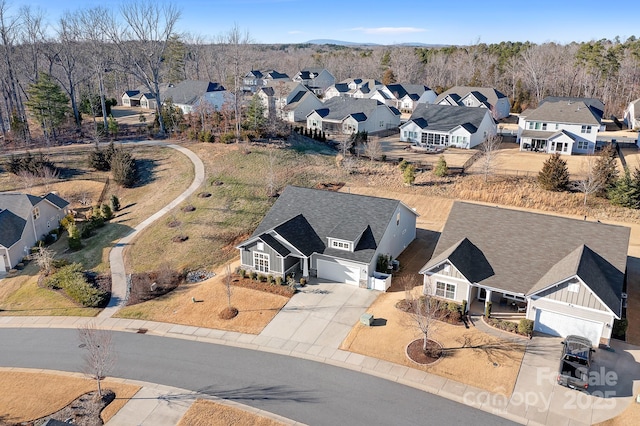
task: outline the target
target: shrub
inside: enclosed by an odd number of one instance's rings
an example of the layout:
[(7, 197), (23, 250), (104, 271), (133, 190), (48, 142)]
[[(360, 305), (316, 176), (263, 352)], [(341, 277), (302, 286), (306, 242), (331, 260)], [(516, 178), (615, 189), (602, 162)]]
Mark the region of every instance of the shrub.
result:
[(246, 276), (246, 271), (243, 269), (238, 269), (238, 274), (243, 278), (247, 277)]
[(301, 286), (305, 286), (307, 283), (307, 282), (306, 278), (301, 277), (299, 281), (299, 282)]
[(450, 321), (453, 323), (459, 322), (461, 319), (461, 315), (460, 311), (456, 310), (457, 311), (450, 311), (449, 316)]
[(617, 337), (618, 338), (623, 338), (625, 337), (628, 326), (628, 320), (625, 318), (623, 318), (619, 320), (614, 320), (612, 331), (613, 336)]
[(45, 245), (49, 245), (55, 242), (56, 241), (56, 237), (50, 233), (45, 235), (44, 235), (42, 239)]
[(278, 285), (282, 285), (283, 281), (282, 277), (280, 276), (276, 276), (275, 279), (275, 284)]
[(72, 214), (67, 214), (60, 222), (60, 226), (65, 229), (69, 232), (69, 225), (74, 224), (75, 224), (75, 219)]
[(447, 176), (448, 172), (448, 167), (445, 158), (441, 155), (434, 169), (434, 175), (438, 177), (443, 177)]
[(490, 302), (486, 302), (485, 307), (485, 317), (490, 318), (491, 314), (492, 303)]
[(398, 166), (403, 173), (409, 164), (407, 160), (402, 159), (399, 163)]
[(274, 278), (273, 275), (268, 275), (267, 278), (267, 283), (272, 284), (274, 282)]
[(88, 161), (90, 166), (94, 169), (98, 171), (109, 171), (111, 168), (110, 162), (110, 158), (108, 158), (108, 153), (99, 149), (96, 149), (90, 153), (88, 157)]
[(220, 135), (219, 139), (221, 144), (222, 143), (225, 144), (229, 144), (234, 142), (236, 138), (234, 133), (230, 132), (228, 132)]
[(530, 336), (531, 336), (533, 332), (534, 322), (533, 320), (522, 318), (519, 322), (517, 328), (518, 333), (523, 335)]
[(129, 188), (133, 186), (137, 178), (137, 169), (136, 162), (130, 153), (121, 149), (116, 149), (111, 159), (111, 169), (114, 181), (121, 186)]
[(408, 166), (404, 168), (403, 175), (403, 179), (405, 184), (409, 185), (413, 185), (414, 181), (415, 183), (416, 173), (415, 166), (411, 164), (408, 165)]
[(537, 178), (538, 182), (543, 189), (557, 192), (564, 191), (569, 183), (569, 173), (566, 160), (562, 159), (559, 153), (550, 156), (545, 162), (542, 169), (539, 173)]
[(83, 247), (82, 246), (80, 232), (75, 222), (70, 223), (67, 229), (69, 234), (68, 243), (69, 249), (73, 251), (78, 250)]
[(118, 197), (115, 195), (111, 195), (110, 201), (111, 209), (114, 213), (115, 212), (119, 211), (121, 206)]
[(80, 234), (80, 238), (85, 239), (86, 239), (92, 236), (94, 231), (96, 227), (92, 219), (91, 221), (85, 222), (81, 225)]
[(45, 281), (46, 286), (53, 289), (62, 289), (73, 300), (85, 307), (98, 307), (104, 304), (107, 299), (108, 294), (101, 290), (90, 285), (82, 269), (82, 265), (78, 263), (74, 263), (60, 268), (53, 274), (48, 277)]
[(103, 219), (107, 221), (113, 218), (113, 211), (112, 211), (110, 206), (106, 204), (102, 204), (100, 208), (101, 215)]
[(462, 303), (461, 309), (461, 313), (464, 315), (466, 313), (467, 307), (467, 300), (463, 300)]
[(263, 274), (259, 274), (258, 279), (261, 282), (266, 282), (267, 280), (267, 276)]
[(448, 302), (447, 305), (447, 310), (450, 312), (459, 312), (460, 310), (460, 305), (459, 305), (455, 302)]
[(253, 271), (250, 274), (250, 278), (253, 280), (257, 280), (258, 275), (257, 272)]

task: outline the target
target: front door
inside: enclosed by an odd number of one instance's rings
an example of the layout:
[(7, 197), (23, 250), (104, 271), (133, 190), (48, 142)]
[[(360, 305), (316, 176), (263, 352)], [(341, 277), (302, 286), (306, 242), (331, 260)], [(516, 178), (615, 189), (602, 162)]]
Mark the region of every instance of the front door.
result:
[(478, 300), (483, 301), (487, 300), (486, 299), (486, 289), (482, 288), (479, 288), (478, 295)]

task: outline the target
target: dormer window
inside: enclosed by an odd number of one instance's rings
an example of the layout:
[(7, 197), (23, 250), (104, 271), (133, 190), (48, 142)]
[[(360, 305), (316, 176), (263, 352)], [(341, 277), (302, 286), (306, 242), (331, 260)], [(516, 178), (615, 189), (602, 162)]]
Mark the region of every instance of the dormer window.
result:
[(352, 243), (347, 241), (331, 239), (330, 242), (330, 247), (335, 249), (347, 251), (352, 251)]

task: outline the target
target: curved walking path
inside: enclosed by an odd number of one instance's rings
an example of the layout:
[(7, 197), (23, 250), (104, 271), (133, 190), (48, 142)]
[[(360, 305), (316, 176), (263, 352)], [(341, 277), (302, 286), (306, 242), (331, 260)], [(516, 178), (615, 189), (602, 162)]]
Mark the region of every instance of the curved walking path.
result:
[(109, 258), (112, 280), (111, 298), (107, 306), (96, 318), (110, 318), (120, 309), (125, 305), (127, 297), (127, 283), (125, 267), (123, 255), (124, 249), (140, 232), (184, 201), (198, 189), (204, 181), (205, 177), (205, 171), (203, 163), (197, 155), (190, 150), (181, 146), (173, 144), (167, 144), (163, 142), (151, 142), (145, 144), (152, 145), (159, 145), (168, 147), (176, 150), (184, 154), (190, 159), (194, 166), (195, 177), (190, 186), (181, 194), (170, 203), (148, 218), (139, 224), (127, 235), (119, 240), (110, 251)]

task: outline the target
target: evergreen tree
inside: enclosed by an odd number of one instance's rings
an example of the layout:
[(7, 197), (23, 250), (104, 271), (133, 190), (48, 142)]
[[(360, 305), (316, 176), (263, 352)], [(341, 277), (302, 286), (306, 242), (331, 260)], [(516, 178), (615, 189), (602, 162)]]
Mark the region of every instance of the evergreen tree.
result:
[(632, 179), (629, 169), (625, 169), (624, 175), (615, 181), (617, 182), (607, 190), (607, 195), (612, 204), (635, 209), (640, 208), (640, 172), (637, 168)]
[(414, 182), (416, 177), (415, 166), (411, 164), (408, 164), (405, 169), (404, 168), (403, 175), (404, 183), (408, 185), (413, 185)]
[(70, 110), (69, 105), (69, 99), (60, 86), (53, 81), (50, 75), (43, 72), (39, 74), (37, 82), (31, 84), (27, 90), (28, 98), (25, 104), (31, 113), (40, 124), (47, 142), (51, 139), (56, 140), (57, 131), (66, 118)]
[(169, 38), (167, 41), (167, 53), (165, 59), (167, 65), (169, 82), (174, 83), (178, 83), (186, 79), (185, 62), (187, 51), (185, 45), (180, 39), (180, 36), (174, 33)]
[(607, 195), (609, 189), (618, 183), (618, 173), (616, 161), (616, 153), (614, 148), (611, 145), (606, 147), (602, 150), (595, 163), (593, 173), (596, 180), (602, 183), (600, 191), (597, 192), (597, 195), (603, 197)]
[(135, 160), (130, 153), (125, 151), (122, 149), (116, 149), (111, 159), (110, 163), (114, 181), (124, 187), (132, 187), (136, 181), (137, 175), (137, 168)]
[(447, 176), (448, 172), (448, 167), (445, 158), (441, 155), (434, 169), (434, 174), (439, 177), (442, 177)]
[(569, 173), (566, 161), (562, 159), (559, 153), (550, 156), (545, 162), (542, 169), (538, 175), (538, 182), (541, 186), (544, 189), (552, 191), (562, 191), (566, 189), (569, 182)]

